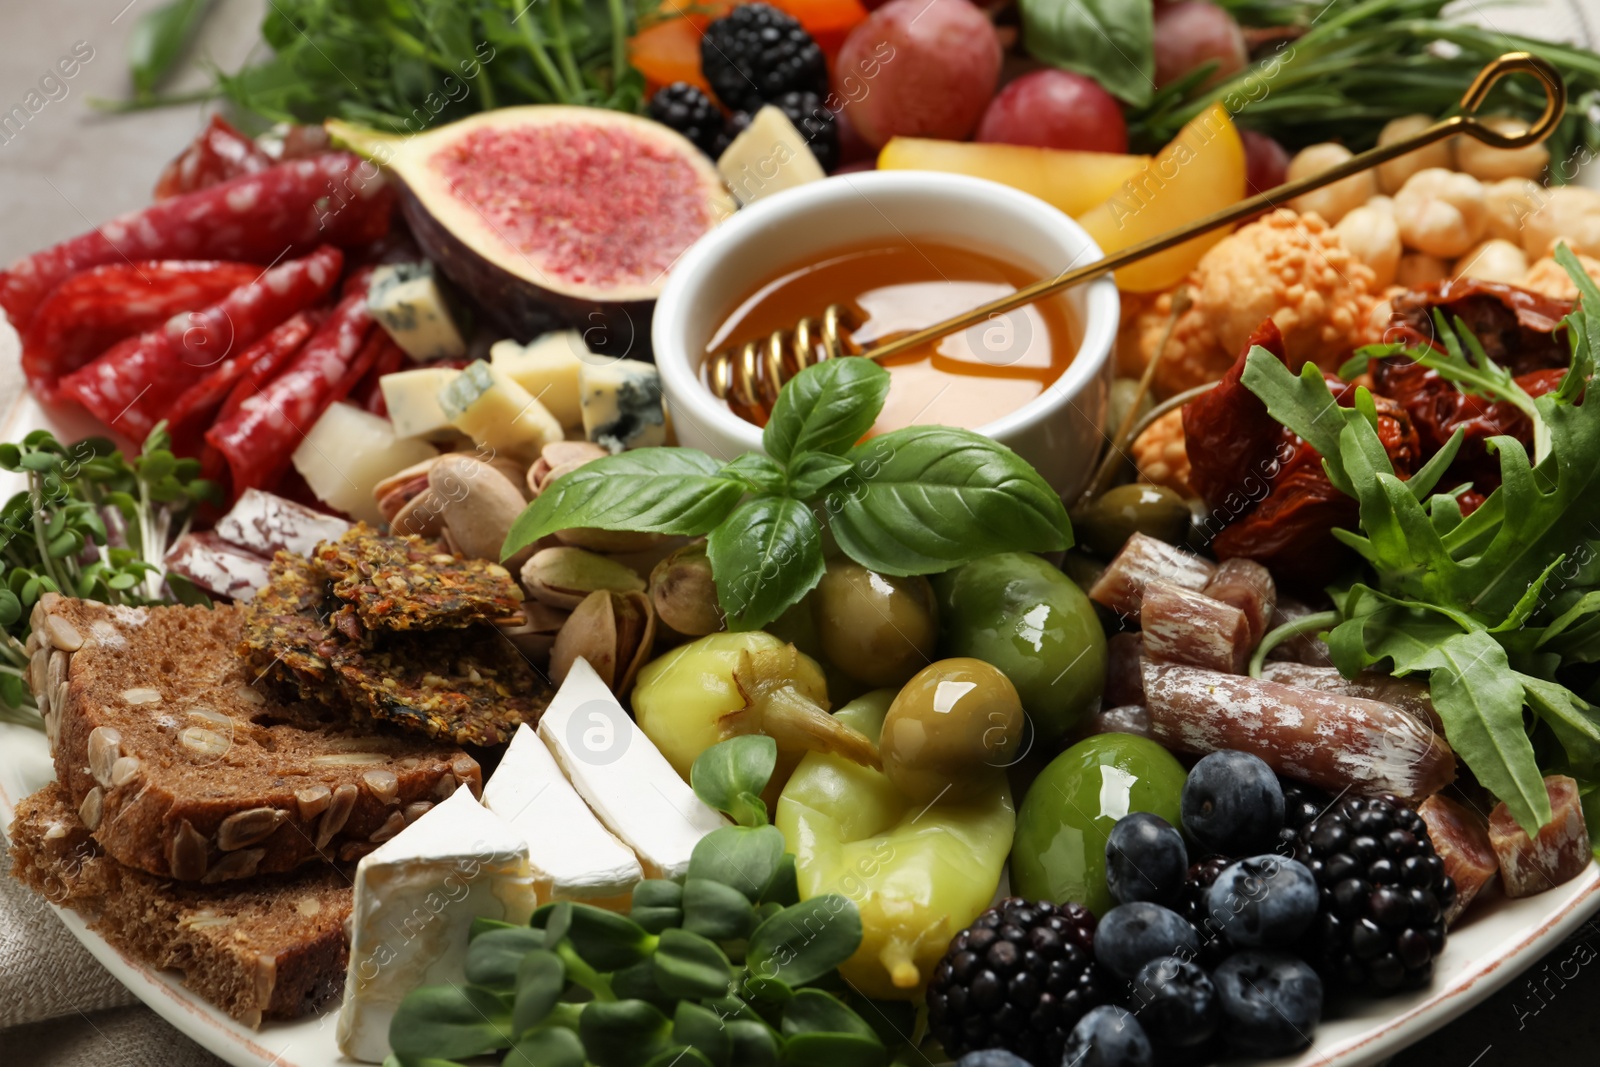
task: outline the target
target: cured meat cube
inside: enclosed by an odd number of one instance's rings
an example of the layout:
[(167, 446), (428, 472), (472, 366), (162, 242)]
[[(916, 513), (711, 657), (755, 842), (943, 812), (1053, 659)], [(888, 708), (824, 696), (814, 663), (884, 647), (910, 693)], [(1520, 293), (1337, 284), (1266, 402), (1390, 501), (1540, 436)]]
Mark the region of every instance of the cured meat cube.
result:
[(1245, 614), (1237, 608), (1205, 595), (1163, 581), (1154, 581), (1146, 586), (1142, 599), (1140, 619), (1144, 653), (1149, 662), (1184, 664), (1232, 674), (1242, 674), (1251, 650), (1250, 627)]
[(1249, 626), (1248, 647), (1253, 650), (1269, 627), (1276, 608), (1276, 588), (1270, 573), (1265, 567), (1255, 561), (1243, 558), (1232, 558), (1220, 562), (1215, 573), (1202, 590), (1205, 595), (1235, 607), (1242, 612)]
[(1112, 635), (1107, 641), (1107, 670), (1102, 699), (1103, 705), (1110, 707), (1133, 704), (1142, 705), (1144, 701), (1143, 678), (1143, 665), (1144, 647), (1142, 634), (1125, 632)]
[(1454, 780), (1456, 759), (1446, 740), (1398, 708), (1376, 701), (1328, 693), (1191, 667), (1146, 663), (1144, 667), (1145, 705), (1150, 714), (1151, 736), (1171, 749), (1200, 754), (1231, 748), (1256, 754), (1281, 774), (1336, 793), (1348, 788), (1363, 796), (1391, 792), (1411, 803), (1434, 794)]
[(1447, 925), (1453, 924), (1483, 889), (1491, 883), (1499, 869), (1499, 862), (1490, 840), (1486, 822), (1477, 812), (1442, 794), (1435, 794), (1418, 806), (1417, 811), (1424, 821), (1434, 848), (1443, 861), (1446, 873), (1455, 883), (1456, 895), (1445, 915)]
[(1544, 781), (1554, 816), (1532, 839), (1519, 826), (1503, 802), (1497, 805), (1490, 816), (1488, 832), (1489, 840), (1499, 860), (1502, 882), (1508, 896), (1515, 898), (1530, 896), (1555, 887), (1577, 876), (1591, 860), (1591, 847), (1577, 784), (1571, 777), (1547, 776)]
[(1143, 534), (1134, 533), (1089, 591), (1089, 597), (1126, 619), (1138, 618), (1145, 588), (1150, 582), (1161, 581), (1196, 591), (1203, 589), (1216, 570), (1215, 565), (1199, 556)]
[(214, 527), (215, 533), (228, 542), (268, 559), (281, 550), (299, 556), (308, 556), (319, 542), (337, 540), (350, 529), (351, 524), (346, 520), (320, 512), (273, 494), (249, 488)]
[(1292, 661), (1267, 660), (1262, 666), (1261, 675), (1263, 679), (1288, 685), (1374, 700), (1390, 704), (1409, 713), (1438, 733), (1443, 733), (1442, 721), (1433, 707), (1428, 684), (1413, 678), (1400, 678), (1378, 671), (1363, 671), (1353, 678), (1346, 679), (1335, 667), (1310, 665)]
[(167, 571), (184, 577), (201, 590), (213, 596), (230, 598), (240, 602), (249, 600), (269, 579), (269, 560), (228, 543), (211, 531), (187, 533), (169, 549), (164, 561)]

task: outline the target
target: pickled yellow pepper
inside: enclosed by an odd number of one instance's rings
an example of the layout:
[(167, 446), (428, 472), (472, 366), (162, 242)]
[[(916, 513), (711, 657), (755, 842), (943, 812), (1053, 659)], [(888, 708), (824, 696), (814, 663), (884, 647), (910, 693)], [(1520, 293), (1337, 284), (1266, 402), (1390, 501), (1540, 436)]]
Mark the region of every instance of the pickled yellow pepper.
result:
[[(898, 791), (883, 773), (831, 755), (811, 752), (802, 760), (783, 789), (774, 819), (794, 854), (801, 899), (832, 892), (844, 895), (857, 905), (865, 933), (860, 947), (838, 970), (867, 997), (911, 1000), (921, 992), (952, 937), (976, 918), (991, 903), (1012, 844), (1016, 816), (1009, 789), (1001, 777), (992, 792), (973, 802), (917, 804)], [(895, 691), (878, 689), (841, 708), (835, 716), (875, 741)]]

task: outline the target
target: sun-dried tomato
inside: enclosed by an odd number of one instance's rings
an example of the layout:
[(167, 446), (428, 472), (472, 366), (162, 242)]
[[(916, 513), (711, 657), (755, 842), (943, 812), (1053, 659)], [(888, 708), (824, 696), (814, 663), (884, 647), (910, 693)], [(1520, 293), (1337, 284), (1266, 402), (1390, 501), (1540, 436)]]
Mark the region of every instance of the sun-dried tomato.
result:
[(1478, 339), (1492, 360), (1519, 376), (1539, 370), (1565, 367), (1571, 362), (1561, 321), (1571, 311), (1572, 302), (1539, 294), (1502, 283), (1470, 278), (1450, 279), (1397, 295), (1390, 301), (1395, 315), (1384, 339), (1392, 343), (1437, 345), (1432, 313), (1437, 307), (1450, 322), (1459, 317)]

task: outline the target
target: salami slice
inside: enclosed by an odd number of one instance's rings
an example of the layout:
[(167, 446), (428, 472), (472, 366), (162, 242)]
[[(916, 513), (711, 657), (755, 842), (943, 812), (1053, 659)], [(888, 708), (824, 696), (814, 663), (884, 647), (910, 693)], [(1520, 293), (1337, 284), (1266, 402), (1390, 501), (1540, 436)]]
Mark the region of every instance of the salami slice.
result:
[(220, 418), (206, 434), (206, 441), (226, 459), (236, 495), (250, 488), (271, 488), (285, 472), (301, 439), (331, 403), (343, 398), (376, 358), (377, 350), (367, 343), (376, 326), (366, 307), (365, 287), (343, 298), (317, 332), (301, 347), (284, 371), (242, 401), (236, 410)]
[(224, 361), (183, 392), (174, 403), (167, 417), (174, 427), (204, 419), (218, 410), (238, 385), (248, 380), (262, 382), (277, 373), (314, 332), (322, 317), (316, 310), (307, 310), (294, 315), (237, 355)]
[(78, 401), (108, 425), (138, 440), (158, 421), (167, 416), (184, 391), (234, 353), (241, 353), (281, 322), (321, 301), (337, 282), (343, 259), (341, 251), (328, 245), (303, 258), (278, 264), (207, 308), (174, 316), (163, 326), (122, 342), (94, 362), (61, 381), (61, 393)]
[(207, 307), (260, 273), (259, 265), (212, 261), (147, 261), (104, 265), (75, 274), (60, 285), (42, 302), (22, 340), (21, 364), (32, 391), (43, 400), (54, 400), (59, 380), (88, 363), (120, 340), (159, 326), (176, 313)]
[(217, 114), (213, 114), (210, 121), (185, 150), (168, 164), (158, 179), (153, 196), (159, 200), (203, 189), (239, 176), (264, 171), (273, 165), (273, 160), (248, 137)]
[(278, 164), (260, 173), (244, 175), (211, 187), (159, 202), (143, 210), (113, 220), (94, 230), (20, 260), (0, 274), (0, 304), (19, 331), (25, 328), (48, 293), (69, 276), (83, 269), (109, 263), (155, 259), (211, 258), (270, 264), (287, 256), (302, 255), (325, 243), (345, 247), (366, 244), (387, 234), (395, 195), (374, 166), (349, 153), (334, 152)]

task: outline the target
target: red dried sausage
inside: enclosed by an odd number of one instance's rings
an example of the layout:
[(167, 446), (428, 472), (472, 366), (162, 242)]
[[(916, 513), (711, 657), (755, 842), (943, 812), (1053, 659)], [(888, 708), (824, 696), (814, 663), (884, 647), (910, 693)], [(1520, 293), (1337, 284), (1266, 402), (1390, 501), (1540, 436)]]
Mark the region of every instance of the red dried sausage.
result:
[(174, 403), (168, 415), (175, 437), (180, 435), (180, 427), (195, 425), (215, 413), (241, 383), (266, 381), (286, 364), (313, 333), (324, 317), (320, 311), (310, 310), (298, 313), (276, 327), (237, 356), (226, 360), (184, 391)]
[(273, 160), (257, 146), (255, 142), (230, 124), (218, 114), (213, 114), (209, 123), (184, 150), (165, 167), (154, 189), (154, 198), (160, 200), (209, 187), (241, 175), (262, 172), (273, 165)]

